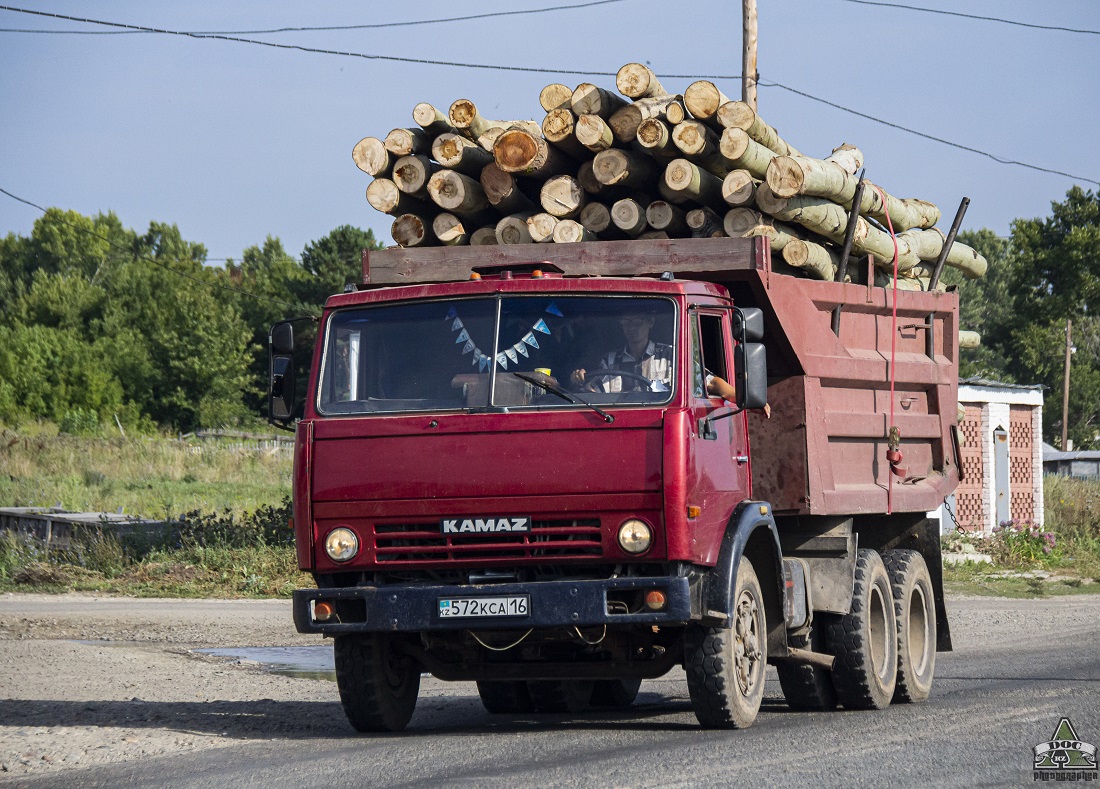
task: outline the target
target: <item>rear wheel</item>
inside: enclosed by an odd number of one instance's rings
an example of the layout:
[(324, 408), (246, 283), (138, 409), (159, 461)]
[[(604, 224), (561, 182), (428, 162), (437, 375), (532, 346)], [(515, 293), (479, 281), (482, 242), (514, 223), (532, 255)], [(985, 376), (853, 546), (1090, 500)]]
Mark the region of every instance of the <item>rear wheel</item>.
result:
[[(837, 707), (837, 697), (830, 671), (822, 666), (795, 663), (790, 661), (778, 661), (776, 665), (779, 680), (785, 698), (791, 709), (798, 711), (817, 711), (832, 710)], [(792, 647), (819, 652), (825, 652), (826, 632), (832, 618), (829, 614), (815, 614), (809, 633), (805, 635), (790, 637), (789, 642)]]
[(592, 698), (594, 683), (590, 680), (535, 680), (527, 683), (528, 689), (535, 711), (543, 713), (573, 713), (581, 711), (588, 706)]
[(758, 579), (751, 563), (747, 558), (742, 558), (737, 570), (732, 621), (730, 628), (709, 628), (696, 625), (689, 626), (685, 634), (685, 658), (688, 686), (694, 712), (701, 725), (708, 728), (748, 728), (755, 720), (763, 698), (767, 656), (767, 635), (763, 597)]
[(896, 687), (898, 661), (897, 642), (897, 629), (891, 584), (880, 556), (874, 550), (860, 549), (857, 558), (851, 611), (828, 628), (828, 650), (836, 656), (832, 677), (839, 701), (848, 709), (885, 709), (890, 703)]
[(483, 705), (488, 712), (495, 714), (517, 714), (533, 712), (534, 706), (525, 681), (476, 681), (477, 689)]
[(927, 566), (921, 554), (913, 550), (900, 549), (886, 552), (882, 558), (891, 582), (897, 627), (898, 647), (898, 678), (893, 700), (897, 702), (920, 702), (926, 700), (930, 693), (935, 666), (937, 631), (932, 585)]
[(420, 666), (416, 661), (401, 652), (394, 637), (387, 634), (358, 634), (335, 637), (334, 653), (337, 682), (342, 705), (351, 725), (359, 732), (401, 731), (408, 725), (415, 707), (420, 683)]
[(638, 694), (642, 679), (616, 679), (612, 680), (596, 680), (592, 696), (592, 704), (597, 707), (618, 708), (626, 708), (633, 704)]

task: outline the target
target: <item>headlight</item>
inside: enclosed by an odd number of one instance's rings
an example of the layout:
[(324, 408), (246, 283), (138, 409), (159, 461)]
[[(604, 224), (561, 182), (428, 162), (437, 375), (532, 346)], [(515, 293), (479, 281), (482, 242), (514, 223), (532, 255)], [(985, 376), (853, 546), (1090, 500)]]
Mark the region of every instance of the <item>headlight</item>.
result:
[(349, 529), (341, 527), (333, 530), (327, 536), (325, 542), (325, 550), (329, 557), (336, 562), (347, 562), (356, 556), (359, 550), (359, 542), (355, 533)]
[(641, 554), (650, 548), (652, 541), (652, 531), (648, 524), (638, 519), (629, 519), (621, 525), (618, 534), (618, 542), (624, 551), (631, 554)]

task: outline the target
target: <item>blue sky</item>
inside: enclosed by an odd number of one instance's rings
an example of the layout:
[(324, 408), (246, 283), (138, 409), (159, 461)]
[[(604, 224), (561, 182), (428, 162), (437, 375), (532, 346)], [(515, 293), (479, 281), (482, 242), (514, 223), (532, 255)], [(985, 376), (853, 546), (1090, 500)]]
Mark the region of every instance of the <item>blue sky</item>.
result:
[[(160, 34), (54, 35), (2, 32), (0, 36), (0, 187), (35, 203), (93, 214), (111, 210), (139, 233), (153, 220), (178, 224), (185, 239), (205, 244), (211, 259), (233, 257), (274, 234), (292, 255), (343, 223), (371, 229), (388, 244), (390, 219), (370, 208), (363, 195), (370, 178), (353, 165), (350, 149), (362, 137), (410, 125), (413, 105), (425, 100), (444, 110), (455, 98), (471, 98), (487, 118), (541, 120), (538, 92), (548, 82), (614, 84), (613, 76), (540, 74), (384, 61)], [(1005, 236), (1014, 218), (1044, 216), (1074, 183), (1095, 191), (1100, 180), (1100, 35), (1045, 30), (836, 0), (759, 0), (759, 113), (801, 152), (820, 157), (844, 141), (865, 151), (868, 177), (899, 197), (930, 199), (943, 209), (945, 230), (963, 195), (973, 199), (963, 228), (987, 227)], [(610, 73), (631, 60), (650, 64), (670, 89), (681, 91), (696, 77), (741, 73), (741, 3), (735, 0), (671, 3), (658, 0), (620, 0), (585, 8), (418, 26), (250, 35), (266, 41), (382, 56)], [(393, 3), (183, 2), (168, 4), (121, 0), (96, 4), (42, 0), (18, 7), (177, 31), (237, 31), (286, 27), (377, 24), (578, 4), (585, 0), (539, 0)], [(1054, 0), (1041, 4), (1019, 0), (914, 0), (913, 5), (1055, 26), (1100, 30), (1100, 4), (1092, 0)], [(1077, 176), (1072, 178), (1007, 164), (897, 130), (768, 84), (775, 82), (880, 119), (978, 150)], [(0, 29), (101, 30), (110, 29), (0, 10)], [(0, 194), (0, 233), (29, 234), (38, 211)], [(731, 97), (740, 98), (739, 79), (716, 82)]]

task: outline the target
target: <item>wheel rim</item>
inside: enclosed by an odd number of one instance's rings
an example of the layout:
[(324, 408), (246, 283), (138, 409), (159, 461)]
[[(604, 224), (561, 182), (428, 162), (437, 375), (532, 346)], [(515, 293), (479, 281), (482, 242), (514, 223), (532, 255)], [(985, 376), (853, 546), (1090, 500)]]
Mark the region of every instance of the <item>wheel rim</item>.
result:
[(883, 597), (878, 585), (871, 587), (870, 594), (869, 627), (870, 649), (873, 670), (880, 680), (885, 681), (888, 677), (891, 667), (888, 661), (888, 656), (890, 652), (888, 639), (896, 638), (893, 633), (888, 632), (888, 618)]
[(762, 654), (760, 650), (759, 609), (756, 599), (746, 591), (742, 591), (736, 606), (736, 618), (734, 631), (736, 659), (735, 669), (738, 685), (743, 695), (751, 696), (759, 680)]
[(927, 668), (930, 660), (928, 646), (931, 640), (930, 627), (930, 619), (928, 615), (927, 600), (919, 585), (914, 587), (910, 602), (908, 614), (908, 624), (909, 636), (908, 640), (909, 660), (914, 672), (919, 675), (923, 675)]

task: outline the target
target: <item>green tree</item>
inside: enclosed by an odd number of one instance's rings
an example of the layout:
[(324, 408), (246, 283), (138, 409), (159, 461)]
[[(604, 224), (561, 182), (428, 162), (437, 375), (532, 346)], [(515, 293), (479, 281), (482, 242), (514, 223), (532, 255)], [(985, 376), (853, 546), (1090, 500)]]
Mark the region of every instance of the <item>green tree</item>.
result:
[(1008, 240), (996, 236), (990, 229), (959, 233), (958, 240), (975, 249), (987, 259), (989, 266), (985, 276), (975, 279), (967, 279), (958, 271), (949, 267), (945, 268), (943, 280), (946, 284), (958, 286), (960, 298), (960, 328), (981, 333), (982, 343), (978, 349), (963, 350), (960, 354), (960, 378), (980, 377), (1005, 382), (1014, 382), (1008, 361), (1014, 317), (1011, 295), (1012, 270), (1009, 265), (1010, 244)]
[(310, 275), (299, 292), (299, 298), (304, 302), (320, 307), (328, 296), (342, 291), (347, 283), (362, 284), (362, 249), (373, 250), (382, 248), (370, 229), (364, 230), (348, 225), (343, 225), (335, 229), (323, 238), (310, 242), (304, 249), (301, 257), (303, 269)]

